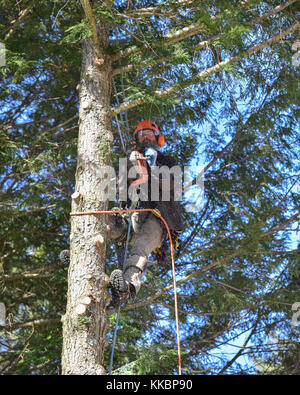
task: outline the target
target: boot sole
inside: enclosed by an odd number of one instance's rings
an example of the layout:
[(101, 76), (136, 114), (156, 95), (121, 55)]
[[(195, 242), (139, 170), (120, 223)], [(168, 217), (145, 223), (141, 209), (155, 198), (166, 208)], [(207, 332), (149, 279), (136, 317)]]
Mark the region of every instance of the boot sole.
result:
[(63, 264), (68, 265), (70, 264), (70, 251), (68, 250), (64, 250), (60, 252), (59, 258), (60, 260)]
[(116, 291), (122, 293), (127, 293), (128, 291), (128, 286), (124, 279), (123, 272), (119, 269), (117, 269), (113, 271), (110, 276), (110, 281), (109, 283), (111, 288), (112, 288)]

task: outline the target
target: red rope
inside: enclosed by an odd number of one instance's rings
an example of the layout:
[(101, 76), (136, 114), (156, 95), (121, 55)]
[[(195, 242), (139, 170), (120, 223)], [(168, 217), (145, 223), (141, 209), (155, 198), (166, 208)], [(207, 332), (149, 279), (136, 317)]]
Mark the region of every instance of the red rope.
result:
[(105, 214), (110, 214), (130, 212), (145, 211), (151, 211), (155, 215), (162, 220), (167, 230), (168, 236), (170, 241), (171, 257), (172, 264), (173, 282), (174, 294), (175, 316), (176, 325), (177, 339), (178, 360), (179, 374), (181, 376), (181, 351), (180, 346), (179, 325), (178, 308), (177, 291), (176, 282), (175, 263), (173, 251), (173, 244), (169, 227), (165, 219), (163, 218), (158, 210), (145, 208), (143, 209), (139, 209), (117, 210), (108, 211), (110, 210), (83, 212), (77, 212), (69, 214), (72, 216), (90, 215)]

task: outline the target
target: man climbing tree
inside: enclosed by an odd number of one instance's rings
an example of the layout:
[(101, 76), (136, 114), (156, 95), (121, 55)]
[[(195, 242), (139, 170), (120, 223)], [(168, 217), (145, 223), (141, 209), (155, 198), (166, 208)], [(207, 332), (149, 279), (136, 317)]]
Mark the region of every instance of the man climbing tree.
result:
[[(133, 136), (135, 149), (129, 155), (128, 170), (135, 168), (137, 174), (140, 174), (140, 178), (133, 180), (128, 177), (128, 184), (124, 179), (127, 174), (121, 174), (119, 185), (119, 195), (124, 195), (124, 186), (128, 192), (126, 201), (121, 204), (123, 208), (129, 208), (129, 200), (133, 201), (138, 187), (140, 191), (137, 208), (156, 208), (165, 219), (176, 240), (179, 232), (183, 230), (183, 227), (179, 204), (174, 198), (174, 174), (169, 186), (169, 195), (170, 199), (164, 200), (166, 184), (161, 176), (158, 180), (155, 176), (153, 166), (166, 166), (170, 169), (178, 163), (171, 156), (163, 154), (159, 150), (164, 144), (164, 139), (155, 123), (151, 121), (143, 121), (138, 124)], [(146, 268), (149, 254), (162, 244), (166, 236), (165, 227), (161, 220), (154, 214), (148, 211), (138, 211), (133, 214), (132, 219), (134, 238), (130, 256), (128, 259), (124, 273), (119, 269), (114, 270), (110, 277), (110, 286), (112, 293), (114, 305), (118, 305), (124, 300), (137, 294), (140, 288), (142, 274)], [(110, 222), (108, 229), (113, 237), (124, 240), (127, 233), (128, 222), (122, 221), (119, 214), (107, 218)], [(158, 201), (153, 200), (152, 188), (155, 178), (159, 186)]]
[[(115, 315), (107, 309), (110, 284), (116, 306), (127, 299), (131, 282), (137, 294), (149, 248), (137, 252), (137, 240), (145, 235), (142, 230), (150, 218), (161, 221), (151, 213), (135, 235), (124, 275), (109, 273), (107, 264), (113, 261), (112, 248), (108, 248), (107, 225), (111, 226), (110, 239), (118, 242), (119, 229), (110, 215), (87, 213), (110, 210), (108, 202), (103, 201), (99, 171), (102, 166), (112, 166), (131, 139), (131, 132), (141, 119), (160, 119), (174, 156), (180, 164), (205, 166), (205, 200), (202, 212), (184, 214), (184, 238), (176, 255), (176, 270), (181, 273), (178, 288), (180, 299), (179, 313), (183, 350), (183, 372), (193, 374), (251, 374), (260, 359), (260, 372), (287, 374), (299, 372), (296, 331), (291, 327), (292, 307), (300, 298), (297, 293), (299, 247), (295, 237), (300, 214), (296, 186), (299, 179), (297, 164), (297, 92), (300, 68), (293, 63), (299, 27), (299, 4), (294, 0), (212, 0), (76, 1), (23, 0), (2, 2), (0, 6), (1, 41), (5, 48), (5, 65), (1, 65), (1, 121), (0, 136), (1, 158), (0, 302), (5, 304), (7, 318), (0, 334), (0, 374), (105, 374), (112, 345), (110, 341)], [(133, 374), (174, 374), (177, 361), (174, 338), (172, 274), (169, 267), (157, 264), (147, 274), (148, 286), (141, 289), (143, 301), (124, 306), (120, 334), (113, 369)], [(161, 154), (157, 149), (150, 154), (140, 147), (133, 150), (148, 158), (140, 161), (141, 168), (149, 173), (150, 181), (139, 185), (142, 194), (152, 179), (153, 158), (160, 165)], [(141, 199), (139, 207), (155, 207), (174, 229), (163, 206), (173, 214), (172, 201)], [(57, 261), (60, 250), (70, 247), (70, 263), (68, 268)], [(219, 348), (238, 339), (237, 352), (233, 357)], [(125, 137), (125, 146), (120, 144), (118, 125)], [(138, 270), (136, 254), (142, 263)], [(116, 284), (124, 285), (116, 293)]]
[[(121, 209), (128, 209), (136, 203), (136, 209), (158, 209), (157, 213), (165, 219), (171, 232), (173, 242), (177, 245), (179, 234), (183, 229), (183, 225), (180, 206), (174, 195), (176, 192), (175, 183), (182, 180), (175, 180), (174, 174), (169, 171), (177, 165), (177, 161), (172, 156), (162, 153), (158, 150), (165, 144), (165, 140), (157, 125), (151, 121), (142, 121), (137, 126), (133, 134), (134, 150), (128, 152), (127, 171), (121, 172), (118, 187), (120, 197), (127, 195), (125, 201), (120, 202)], [(146, 268), (150, 252), (156, 251), (158, 257), (162, 258), (164, 254), (160, 247), (166, 240), (167, 232), (163, 222), (155, 214), (148, 211), (135, 211), (132, 216), (132, 248), (124, 272), (119, 268), (112, 272), (110, 278), (110, 286), (112, 294), (112, 304), (116, 307), (129, 297), (134, 298), (140, 290), (142, 276)], [(124, 248), (129, 222), (118, 213), (107, 216), (108, 223), (107, 228), (109, 238), (114, 240), (117, 246), (123, 250), (121, 254), (124, 255)], [(69, 264), (69, 250), (63, 250), (60, 255), (61, 262)], [(154, 185), (157, 181), (159, 195), (155, 196)], [(157, 169), (161, 167), (164, 171), (168, 168), (167, 173), (158, 173)], [(124, 256), (119, 262), (122, 267)], [(132, 177), (133, 172), (137, 177)], [(179, 182), (177, 187), (182, 187)], [(169, 180), (166, 176), (170, 176)]]

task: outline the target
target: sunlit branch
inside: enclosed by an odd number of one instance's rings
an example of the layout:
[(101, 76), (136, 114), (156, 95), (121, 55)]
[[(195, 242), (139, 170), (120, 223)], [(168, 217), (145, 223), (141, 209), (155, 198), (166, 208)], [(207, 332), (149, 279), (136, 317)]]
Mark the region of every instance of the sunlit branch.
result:
[[(162, 90), (158, 90), (153, 92), (153, 97), (158, 99), (163, 98), (176, 93), (181, 90), (187, 87), (198, 83), (204, 80), (213, 74), (218, 72), (222, 69), (255, 53), (279, 41), (284, 37), (296, 30), (300, 27), (300, 22), (297, 22), (286, 30), (262, 42), (251, 47), (247, 50), (238, 55), (233, 56), (202, 71), (196, 75), (180, 83), (177, 83), (166, 88)], [(123, 103), (116, 107), (111, 109), (112, 116), (115, 116), (120, 113), (127, 110), (146, 103), (147, 99), (143, 96), (140, 98)]]

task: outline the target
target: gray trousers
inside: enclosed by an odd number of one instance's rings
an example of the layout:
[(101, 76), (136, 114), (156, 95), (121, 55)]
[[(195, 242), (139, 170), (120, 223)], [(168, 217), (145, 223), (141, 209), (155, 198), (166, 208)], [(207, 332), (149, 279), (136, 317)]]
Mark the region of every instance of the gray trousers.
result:
[(159, 246), (160, 246), (163, 240), (163, 234), (162, 221), (152, 213), (142, 212), (135, 212), (132, 216), (132, 225), (135, 236), (134, 241), (129, 253), (124, 274), (124, 278), (135, 286), (136, 292), (137, 294), (139, 292), (141, 285), (141, 281), (144, 270), (145, 271), (150, 253)]

